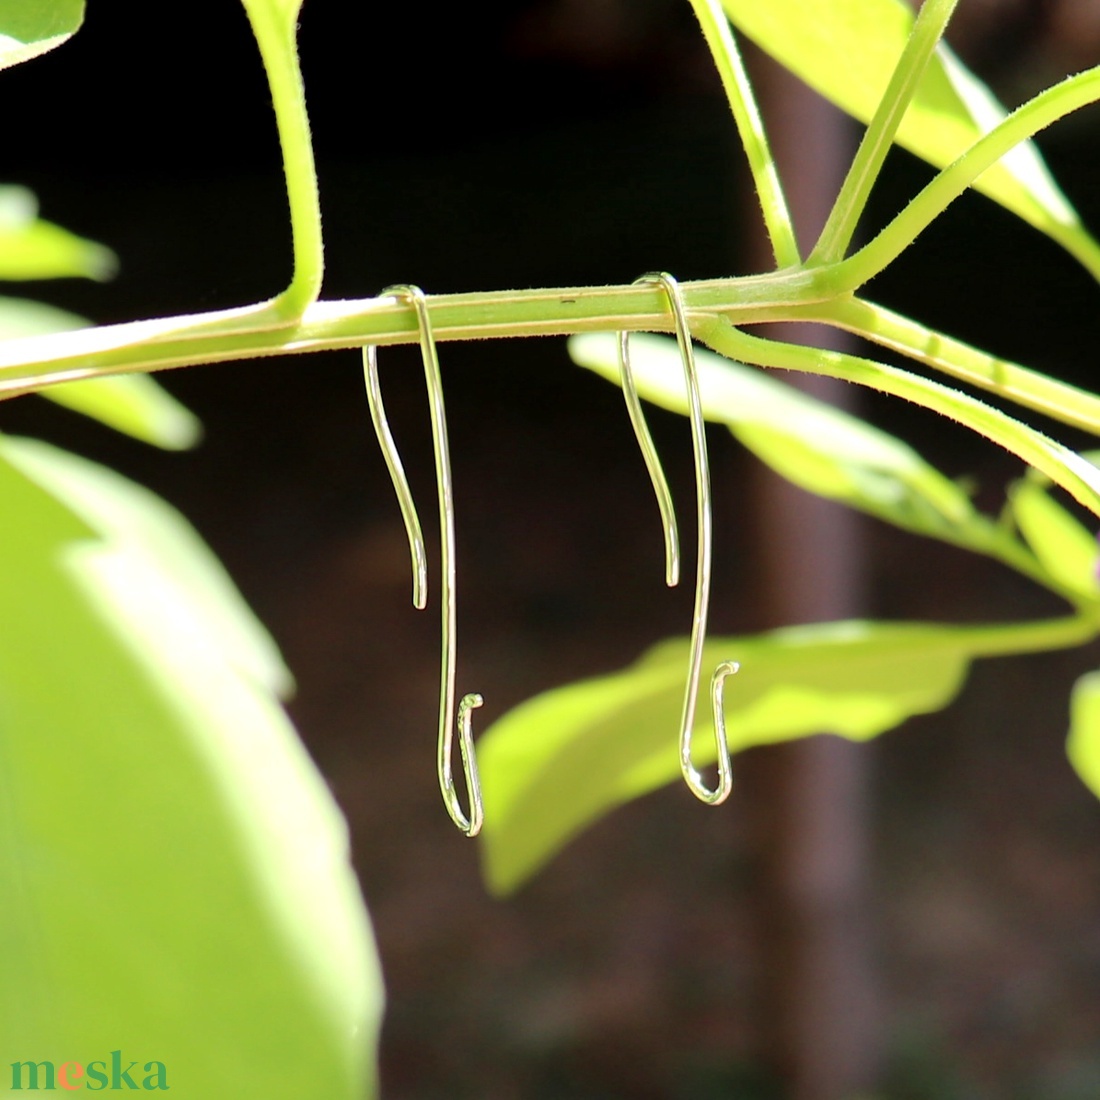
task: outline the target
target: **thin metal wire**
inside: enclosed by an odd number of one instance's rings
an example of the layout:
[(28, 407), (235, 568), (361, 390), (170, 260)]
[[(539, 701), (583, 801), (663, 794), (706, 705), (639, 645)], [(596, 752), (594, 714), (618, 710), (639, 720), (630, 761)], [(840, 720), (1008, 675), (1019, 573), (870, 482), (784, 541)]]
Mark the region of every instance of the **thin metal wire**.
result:
[(661, 516), (665, 543), (666, 583), (670, 588), (679, 584), (680, 564), (679, 543), (677, 521), (670, 491), (664, 471), (647, 425), (637, 391), (629, 356), (629, 331), (619, 331), (618, 347), (621, 384), (629, 416), (653, 486)]
[[(470, 808), (469, 817), (464, 813), (454, 785), (452, 764), (455, 718), (456, 630), (455, 581), (455, 529), (452, 480), (447, 427), (439, 362), (425, 296), (421, 289), (410, 284), (387, 287), (381, 295), (408, 300), (416, 312), (429, 401), (437, 481), (441, 538), (441, 667), (437, 753), (437, 772), (444, 803), (453, 822), (468, 836), (476, 836), (483, 825), (483, 804), (469, 712), (483, 704), (482, 696), (473, 693), (463, 696), (458, 709), (459, 745)], [(398, 497), (407, 532), (413, 564), (413, 602), (419, 608), (426, 606), (427, 580), (423, 536), (402, 465), (386, 420), (378, 385), (376, 351), (373, 347), (364, 348), (364, 366), (372, 420)]]
[(377, 349), (373, 344), (362, 348), (365, 381), (372, 422), (396, 492), (409, 543), (412, 563), (412, 603), (418, 609), (424, 609), (427, 601), (427, 565), (425, 544), (418, 516), (401, 460), (386, 417), (378, 378)]
[(642, 276), (637, 282), (657, 283), (664, 289), (673, 316), (677, 340), (683, 365), (694, 451), (698, 534), (695, 597), (689, 661), (689, 670), (682, 713), (679, 747), (682, 774), (692, 792), (703, 802), (714, 805), (724, 802), (732, 788), (732, 768), (725, 734), (724, 705), (724, 679), (739, 667), (731, 661), (719, 665), (712, 680), (712, 699), (718, 767), (718, 785), (713, 790), (708, 787), (692, 762), (691, 746), (709, 607), (712, 548), (711, 484), (701, 400), (690, 330), (679, 285), (671, 275), (660, 271)]
[(691, 762), (690, 751), (690, 735), (685, 748), (682, 741), (682, 753), (681, 766), (685, 776), (691, 775), (688, 781), (694, 793), (708, 804), (719, 804), (727, 798), (733, 787), (732, 764), (727, 742), (724, 706), (724, 682), (727, 676), (736, 674), (740, 667), (738, 662), (724, 661), (719, 664), (712, 677), (711, 684), (711, 697), (717, 752), (718, 784), (713, 793), (703, 786)]

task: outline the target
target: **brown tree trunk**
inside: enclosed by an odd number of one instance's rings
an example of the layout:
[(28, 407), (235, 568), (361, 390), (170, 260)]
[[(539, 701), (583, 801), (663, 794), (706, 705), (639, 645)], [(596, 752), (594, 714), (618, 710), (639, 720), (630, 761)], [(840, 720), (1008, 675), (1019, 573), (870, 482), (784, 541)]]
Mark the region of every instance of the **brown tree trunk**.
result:
[[(747, 753), (738, 764), (738, 789), (751, 806), (756, 858), (755, 887), (762, 957), (761, 1006), (765, 1032), (764, 1056), (789, 1100), (845, 1100), (873, 1087), (878, 1073), (880, 1040), (868, 916), (867, 823), (868, 756), (865, 748), (834, 737), (817, 737)], [(755, 483), (760, 617), (769, 626), (859, 616), (864, 562), (860, 518), (849, 510), (807, 494), (762, 467)], [(756, 85), (804, 254), (823, 224), (854, 147), (850, 123), (794, 78), (764, 58), (754, 58)], [(846, 346), (843, 333), (790, 324), (761, 327), (758, 333), (788, 341)], [(850, 403), (849, 387), (834, 380), (791, 374), (783, 378), (816, 396), (843, 405)], [(775, 265), (762, 232), (753, 257), (754, 271)]]

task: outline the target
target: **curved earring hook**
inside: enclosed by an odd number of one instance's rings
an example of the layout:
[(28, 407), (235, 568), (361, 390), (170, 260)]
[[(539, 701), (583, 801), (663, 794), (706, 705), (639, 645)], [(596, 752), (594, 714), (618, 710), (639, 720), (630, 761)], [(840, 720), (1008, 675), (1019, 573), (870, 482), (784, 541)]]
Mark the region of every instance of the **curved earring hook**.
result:
[[(437, 760), (437, 771), (444, 803), (453, 822), (468, 836), (476, 836), (483, 825), (483, 806), (469, 711), (483, 705), (479, 694), (466, 694), (458, 707), (459, 745), (470, 808), (468, 817), (464, 814), (454, 785), (452, 761), (454, 743), (456, 651), (455, 563), (455, 530), (451, 466), (440, 367), (425, 296), (421, 289), (410, 284), (387, 287), (381, 294), (407, 300), (415, 308), (428, 393), (438, 491), (441, 546), (442, 643)], [(413, 603), (418, 608), (425, 607), (427, 595), (427, 573), (423, 534), (398, 452), (386, 419), (378, 381), (376, 347), (363, 348), (364, 370), (372, 421), (399, 500), (410, 546), (413, 568)]]
[(386, 417), (379, 383), (376, 346), (369, 345), (363, 348), (364, 375), (371, 418), (398, 500), (409, 543), (412, 562), (412, 603), (418, 609), (425, 609), (427, 600), (427, 565), (425, 544), (418, 516), (401, 460)]
[(690, 330), (679, 284), (670, 274), (658, 272), (643, 276), (635, 282), (659, 284), (664, 291), (673, 315), (676, 335), (684, 370), (692, 435), (695, 467), (698, 538), (694, 612), (690, 646), (689, 671), (682, 713), (679, 747), (682, 774), (692, 792), (703, 802), (713, 805), (723, 802), (732, 790), (732, 767), (725, 735), (724, 703), (724, 679), (739, 667), (732, 662), (722, 662), (712, 678), (712, 698), (718, 766), (718, 785), (714, 790), (708, 788), (692, 761), (691, 746), (709, 607), (711, 579), (712, 527), (709, 466), (700, 393)]
[(620, 331), (618, 335), (618, 353), (622, 388), (630, 420), (653, 486), (661, 517), (664, 535), (667, 587), (675, 587), (679, 584), (680, 563), (678, 530), (676, 516), (667, 480), (645, 419), (632, 371), (629, 353), (629, 331)]

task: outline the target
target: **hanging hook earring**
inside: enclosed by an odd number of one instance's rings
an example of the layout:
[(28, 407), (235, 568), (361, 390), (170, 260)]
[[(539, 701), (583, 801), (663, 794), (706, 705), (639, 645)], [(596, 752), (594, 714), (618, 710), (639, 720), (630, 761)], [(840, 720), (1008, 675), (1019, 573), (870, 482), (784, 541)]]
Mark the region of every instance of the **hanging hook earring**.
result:
[[(458, 707), (459, 746), (469, 802), (469, 818), (464, 814), (454, 785), (452, 761), (454, 744), (456, 651), (455, 567), (454, 563), (455, 531), (451, 466), (440, 367), (425, 296), (420, 288), (408, 285), (386, 287), (382, 295), (406, 300), (415, 308), (428, 393), (438, 491), (441, 546), (442, 645), (437, 756), (437, 771), (444, 802), (452, 821), (468, 836), (476, 836), (483, 824), (482, 798), (469, 712), (483, 704), (482, 695), (474, 693), (464, 695)], [(385, 415), (378, 378), (376, 347), (369, 345), (363, 349), (364, 373), (372, 421), (397, 495), (409, 542), (413, 569), (413, 604), (421, 610), (427, 603), (427, 564), (422, 530), (402, 464)]]
[(703, 802), (714, 805), (724, 802), (732, 788), (732, 768), (725, 732), (724, 703), (724, 680), (740, 668), (735, 662), (722, 662), (712, 677), (711, 691), (718, 766), (718, 783), (715, 789), (708, 788), (692, 761), (691, 746), (709, 607), (711, 579), (712, 527), (709, 466), (700, 393), (690, 330), (679, 285), (670, 274), (659, 272), (644, 275), (636, 282), (658, 284), (663, 289), (673, 315), (676, 336), (684, 369), (694, 453), (698, 538), (695, 596), (688, 677), (682, 713), (679, 747), (681, 771), (691, 791)]

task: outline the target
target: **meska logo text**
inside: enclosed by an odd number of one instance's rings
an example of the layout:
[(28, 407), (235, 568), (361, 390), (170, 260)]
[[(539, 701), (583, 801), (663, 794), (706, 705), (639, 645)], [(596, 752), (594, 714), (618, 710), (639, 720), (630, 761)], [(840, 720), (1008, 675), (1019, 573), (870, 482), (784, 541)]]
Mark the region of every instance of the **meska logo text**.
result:
[(151, 1061), (144, 1064), (144, 1074), (137, 1071), (137, 1061), (130, 1061), (124, 1069), (121, 1050), (111, 1051), (109, 1066), (107, 1061), (94, 1061), (84, 1065), (76, 1061), (65, 1061), (57, 1065), (49, 1061), (36, 1062), (18, 1061), (11, 1063), (11, 1090), (51, 1090), (60, 1089), (73, 1091), (84, 1088), (90, 1091), (113, 1090), (168, 1090), (166, 1067), (161, 1061)]

